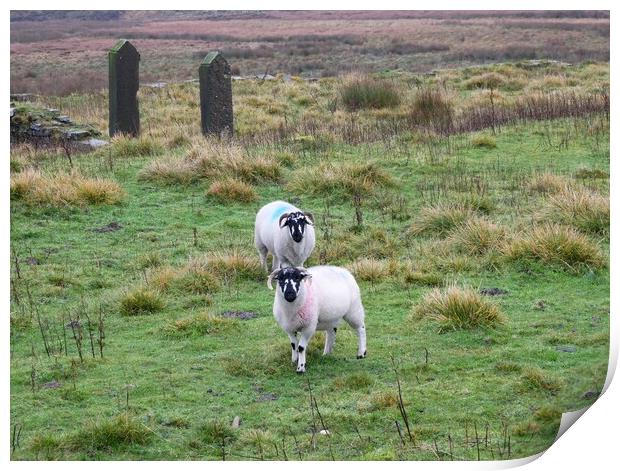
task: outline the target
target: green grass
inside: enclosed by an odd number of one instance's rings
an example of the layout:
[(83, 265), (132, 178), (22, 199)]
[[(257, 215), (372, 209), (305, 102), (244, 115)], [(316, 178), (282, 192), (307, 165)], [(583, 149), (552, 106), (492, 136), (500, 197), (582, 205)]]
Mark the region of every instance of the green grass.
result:
[[(465, 445), (466, 423), (470, 441), (474, 422), (480, 432), (488, 422), (490, 438), (495, 444), (507, 423), (511, 437), (511, 458), (528, 456), (548, 448), (557, 433), (557, 411), (581, 409), (594, 401), (583, 393), (601, 390), (607, 370), (609, 331), (609, 243), (603, 232), (587, 235), (567, 220), (560, 238), (577, 269), (566, 269), (565, 264), (524, 249), (511, 261), (502, 246), (531, 236), (552, 192), (532, 191), (528, 185), (543, 172), (560, 175), (574, 186), (585, 185), (580, 168), (609, 172), (609, 133), (574, 132), (591, 126), (585, 119), (507, 125), (494, 135), (496, 148), (471, 146), (471, 135), (429, 140), (410, 132), (375, 141), (350, 142), (334, 133), (322, 148), (302, 148), (297, 140), (238, 142), (251, 155), (269, 155), (269, 162), (279, 162), (280, 181), (254, 168), (217, 163), (226, 175), (255, 185), (257, 201), (221, 201), (205, 194), (218, 175), (206, 170), (199, 178), (168, 181), (145, 179), (139, 173), (159, 156), (98, 152), (73, 158), (80, 174), (117, 181), (126, 196), (119, 204), (72, 206), (11, 201), (11, 241), (20, 269), (12, 262), (11, 345), (11, 426), (21, 423), (24, 432), (12, 459), (213, 460), (231, 459), (279, 459), (328, 460), (391, 459), (436, 460), (435, 445), (447, 453), (450, 432), (456, 458), (476, 460), (476, 447)], [(290, 360), (289, 340), (272, 318), (272, 297), (252, 246), (254, 217), (259, 206), (276, 199), (286, 199), (314, 214), (318, 244), (307, 265), (327, 262), (356, 267), (367, 319), (368, 358), (356, 360), (356, 334), (342, 324), (332, 356), (322, 357), (323, 333), (318, 333), (309, 345), (306, 375), (296, 375)], [(508, 294), (486, 299), (505, 314), (505, 324), (439, 332), (437, 322), (410, 316), (431, 288), (455, 285), (477, 288), (503, 288)], [(152, 140), (166, 147), (167, 114), (195, 117), (189, 84), (146, 92), (141, 103), (157, 106), (140, 121)], [(42, 152), (13, 150), (11, 158), (28, 168), (35, 159), (47, 174), (69, 171), (66, 160)], [(394, 421), (404, 427), (398, 408), (394, 357), (404, 400), (418, 446), (401, 445)], [(457, 219), (428, 219), (422, 234), (408, 232), (426, 208), (466, 207)], [(236, 100), (245, 99), (244, 92), (260, 90), (259, 99), (284, 96), (275, 83), (235, 84)], [(202, 141), (194, 134), (184, 144), (166, 151), (165, 157), (182, 161)], [(606, 198), (609, 180), (587, 176), (587, 188)], [(82, 328), (82, 362), (68, 320), (79, 315)], [(351, 189), (362, 190), (363, 227), (357, 226)], [(302, 109), (291, 90), (287, 105), (292, 113), (315, 113), (313, 102)], [(310, 405), (309, 384), (329, 436), (311, 433), (324, 427)], [(253, 311), (254, 318), (236, 320), (221, 315), (228, 311)], [(317, 96), (331, 98), (329, 84), (315, 83)], [(250, 126), (248, 104), (240, 108), (240, 126)], [(98, 348), (100, 313), (104, 329), (102, 358)], [(51, 357), (46, 352), (36, 314), (41, 318)], [(571, 138), (561, 146), (547, 144), (566, 134)], [(118, 230), (94, 231), (113, 222), (121, 224)], [(359, 120), (381, 120), (373, 109)], [(239, 430), (229, 427), (235, 415), (241, 418)], [(497, 237), (496, 226), (505, 230), (506, 240)], [(566, 353), (556, 347), (568, 345), (576, 349)], [(92, 355), (88, 316), (94, 341)], [(63, 328), (68, 336), (65, 356)], [(304, 177), (318, 187), (303, 185)], [(493, 458), (486, 449), (481, 458)], [(586, 240), (586, 247), (571, 243)]]
[(340, 97), (346, 109), (350, 111), (354, 111), (362, 109), (370, 109), (393, 108), (399, 105), (401, 100), (396, 87), (392, 83), (367, 76), (353, 76), (346, 79), (340, 90)]

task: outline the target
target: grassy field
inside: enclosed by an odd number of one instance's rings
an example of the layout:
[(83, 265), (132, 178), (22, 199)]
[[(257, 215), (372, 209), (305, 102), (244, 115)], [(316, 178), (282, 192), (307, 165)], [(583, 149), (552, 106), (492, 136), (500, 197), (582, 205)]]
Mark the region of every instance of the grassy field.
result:
[[(583, 408), (595, 400), (606, 376), (609, 344), (609, 66), (604, 62), (571, 66), (508, 64), (443, 71), (429, 77), (397, 72), (306, 81), (300, 79), (233, 82), (236, 138), (222, 141), (200, 137), (198, 87), (190, 83), (140, 91), (142, 135), (138, 140), (116, 137), (107, 148), (67, 159), (65, 151), (23, 144), (11, 148), (11, 428), (21, 434), (12, 459), (112, 459), (465, 460), (518, 458), (542, 451), (553, 442), (562, 412)], [(290, 361), (289, 342), (272, 317), (273, 293), (268, 290), (252, 245), (254, 216), (259, 206), (276, 199), (287, 199), (316, 216), (317, 246), (308, 264), (330, 263), (349, 267), (358, 279), (366, 311), (368, 358), (356, 360), (356, 337), (349, 328), (340, 328), (333, 355), (321, 357), (322, 333), (311, 341), (306, 375), (296, 375)], [(106, 130), (107, 96), (104, 92), (40, 100), (79, 121)], [(230, 427), (235, 415), (242, 419), (239, 428)]]
[(199, 63), (210, 50), (221, 49), (236, 74), (246, 75), (286, 73), (312, 77), (334, 76), (353, 70), (373, 71), (397, 69), (422, 73), (438, 68), (452, 68), (492, 62), (531, 59), (552, 59), (574, 63), (586, 60), (609, 61), (609, 12), (599, 11), (298, 11), (211, 12), (192, 11), (46, 12), (43, 16), (29, 11), (12, 11), (11, 16), (11, 93), (29, 92), (50, 95), (65, 95), (75, 91), (94, 91), (107, 86), (107, 52), (119, 38), (129, 38), (141, 54), (141, 76), (143, 83), (159, 81), (179, 81), (196, 78)]

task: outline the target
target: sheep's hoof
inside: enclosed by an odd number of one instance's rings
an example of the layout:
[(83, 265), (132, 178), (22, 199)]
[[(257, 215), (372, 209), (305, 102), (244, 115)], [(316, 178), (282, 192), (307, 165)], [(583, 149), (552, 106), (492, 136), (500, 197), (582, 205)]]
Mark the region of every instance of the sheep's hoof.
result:
[(367, 356), (367, 352), (365, 350), (364, 353), (362, 355), (358, 355), (357, 358), (358, 359), (362, 359), (366, 357)]

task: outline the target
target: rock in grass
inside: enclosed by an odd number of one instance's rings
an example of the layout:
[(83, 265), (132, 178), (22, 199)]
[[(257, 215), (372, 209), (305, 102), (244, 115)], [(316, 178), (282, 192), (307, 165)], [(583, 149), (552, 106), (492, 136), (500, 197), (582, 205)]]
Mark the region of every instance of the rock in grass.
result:
[(509, 292), (505, 290), (500, 288), (483, 288), (479, 290), (480, 294), (488, 296), (496, 296), (503, 295), (508, 293)]
[(570, 345), (567, 345), (563, 346), (556, 346), (556, 351), (571, 353), (576, 352), (577, 348), (574, 346)]

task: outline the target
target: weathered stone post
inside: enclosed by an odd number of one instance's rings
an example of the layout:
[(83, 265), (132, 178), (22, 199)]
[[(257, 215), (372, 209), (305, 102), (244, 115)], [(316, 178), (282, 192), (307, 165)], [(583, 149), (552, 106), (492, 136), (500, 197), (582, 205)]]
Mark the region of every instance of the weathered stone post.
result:
[(214, 134), (219, 135), (226, 134), (233, 135), (233, 115), (231, 73), (230, 66), (219, 51), (214, 51), (206, 55), (199, 68), (200, 94), (201, 119), (202, 131), (204, 135)]
[(113, 136), (118, 133), (122, 133), (137, 136), (140, 130), (139, 111), (137, 96), (139, 85), (139, 65), (140, 55), (133, 45), (128, 40), (120, 39), (109, 52), (108, 56), (109, 62), (109, 135)]

